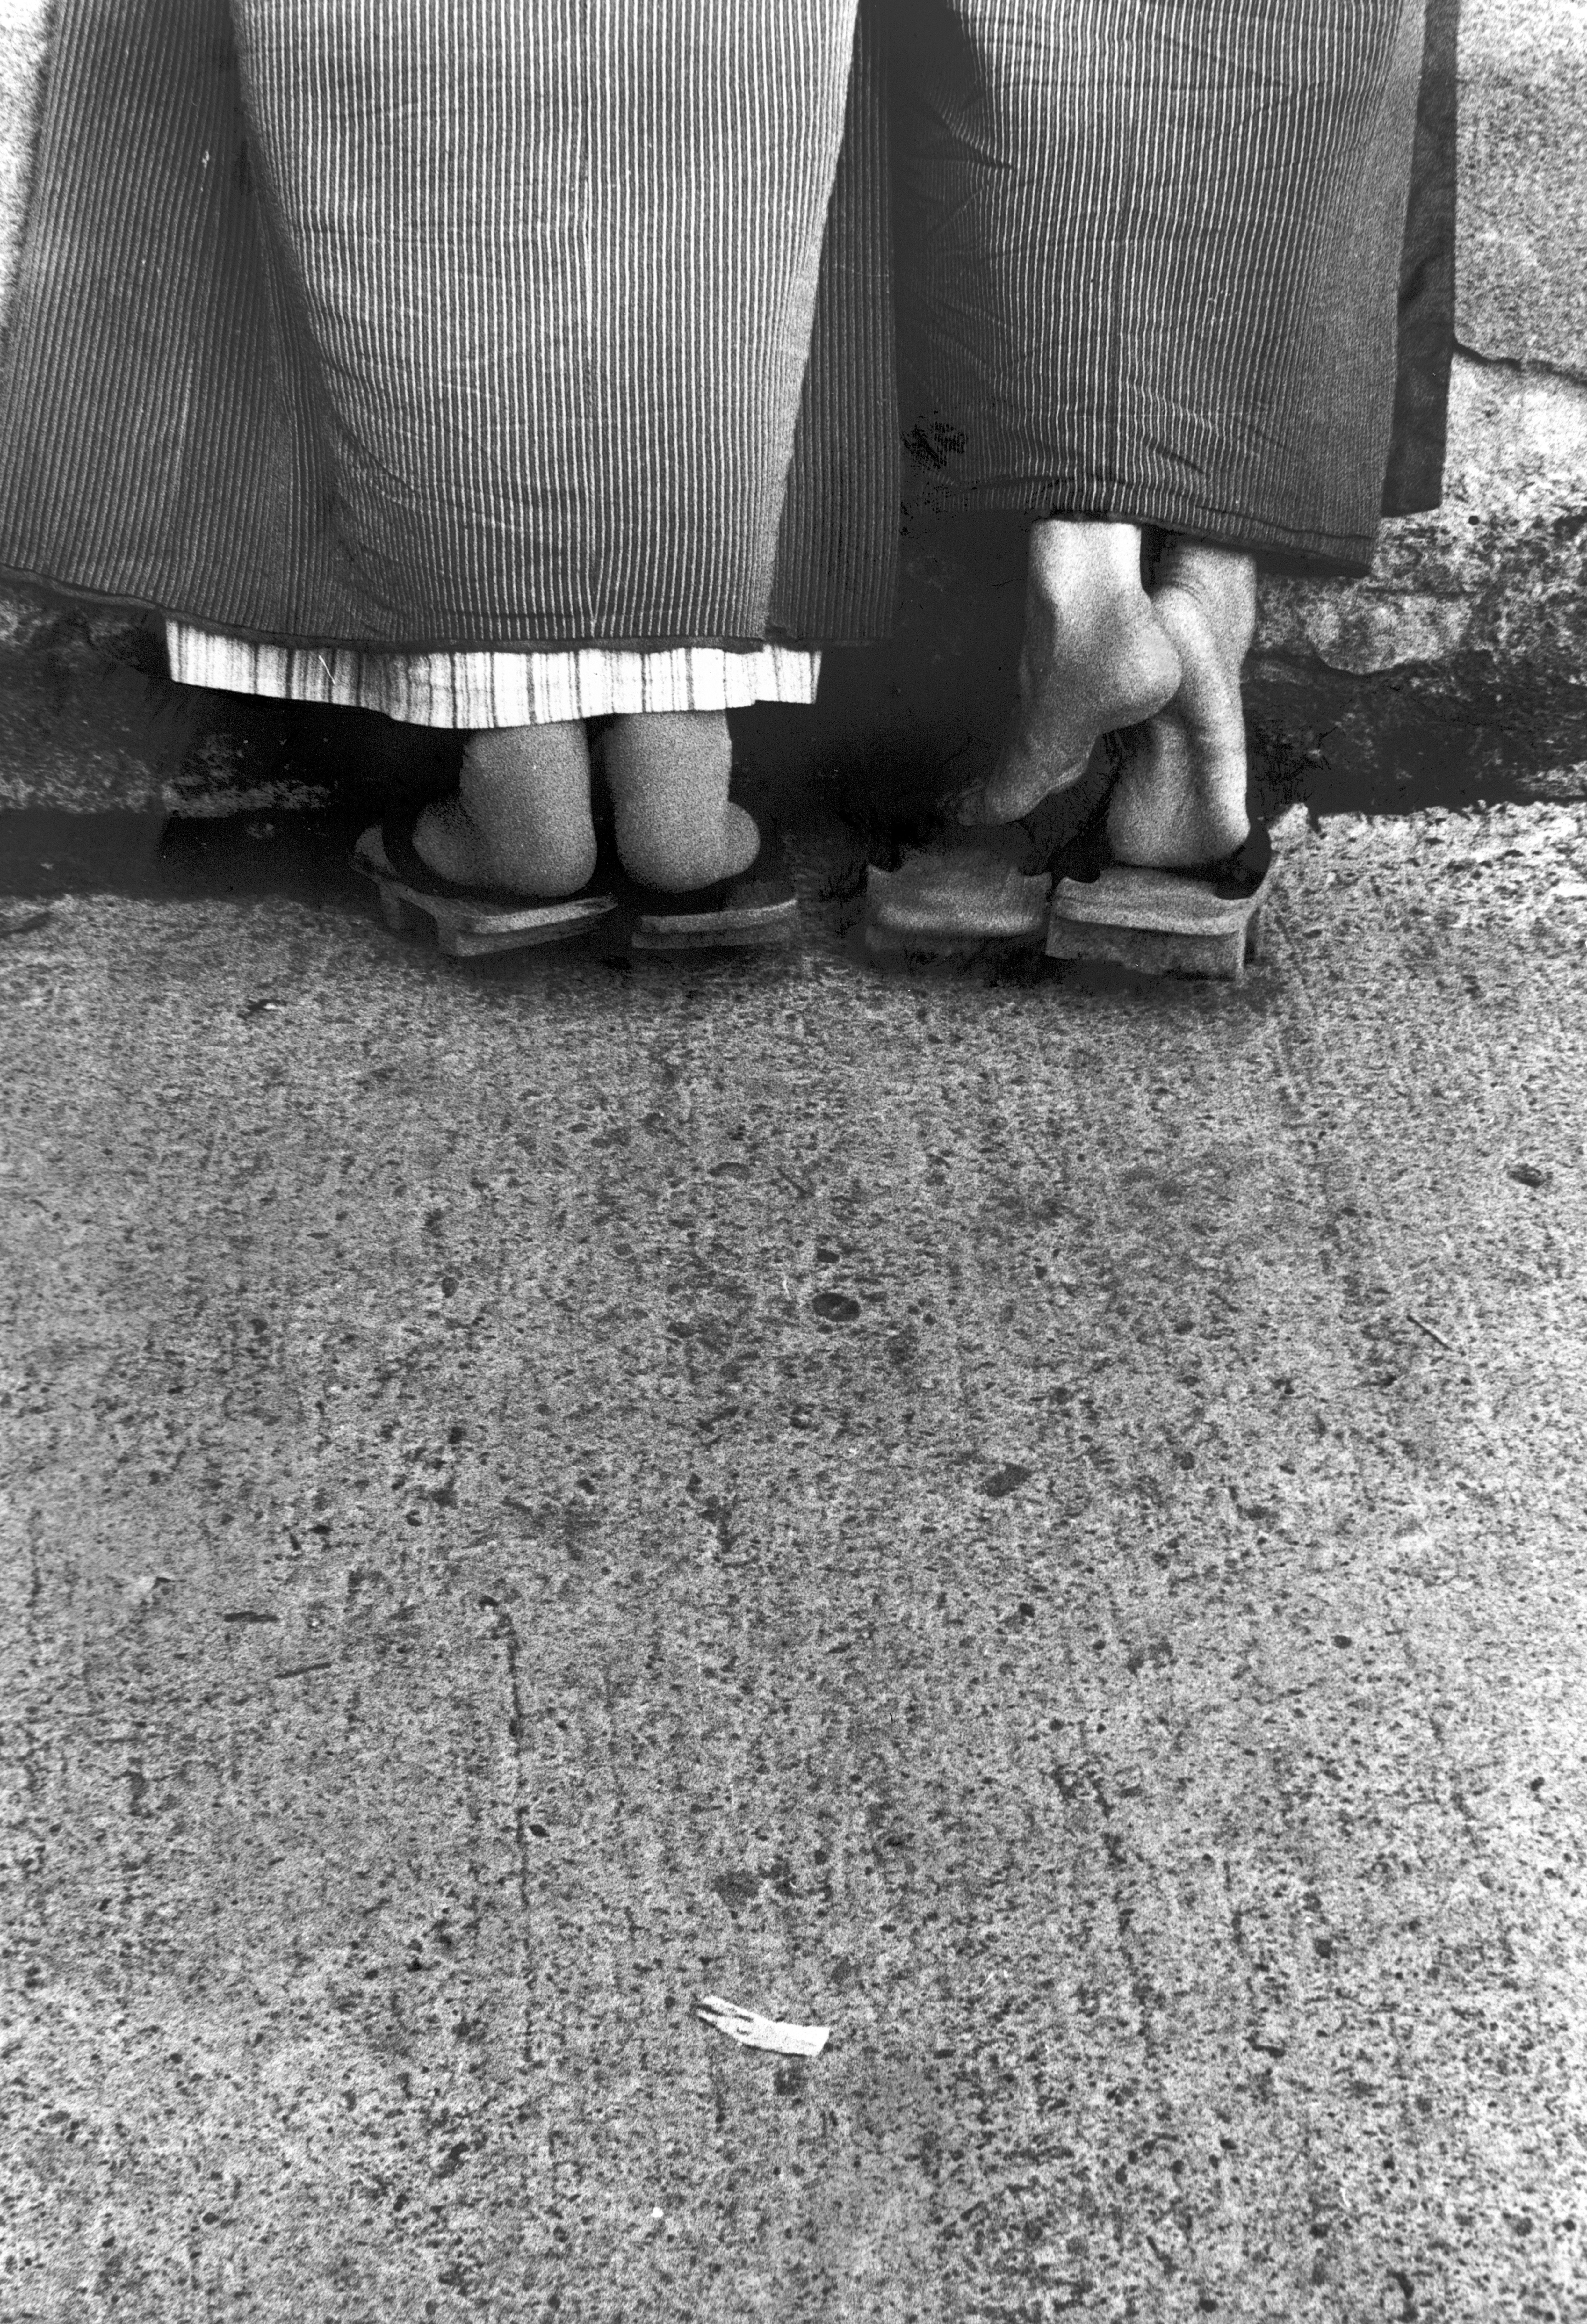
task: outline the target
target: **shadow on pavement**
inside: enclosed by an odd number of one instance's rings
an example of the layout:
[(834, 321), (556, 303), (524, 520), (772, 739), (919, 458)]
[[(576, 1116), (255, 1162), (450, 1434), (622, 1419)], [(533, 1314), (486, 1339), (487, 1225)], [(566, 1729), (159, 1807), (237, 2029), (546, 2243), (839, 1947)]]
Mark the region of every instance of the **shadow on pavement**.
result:
[[(328, 710), (174, 687), (166, 676), (158, 625), (110, 626), (44, 606), (32, 627), (5, 648), (0, 701), (0, 896), (21, 900), (93, 891), (147, 899), (283, 897), (321, 900), (354, 890), (346, 854), (359, 830), (383, 812), (442, 795), (455, 785), (463, 737), (357, 711)], [(941, 792), (991, 767), (1012, 705), (1022, 611), (1022, 534), (991, 521), (946, 539), (926, 531), (908, 546), (900, 632), (885, 648), (829, 650), (816, 714), (769, 706), (734, 716), (739, 792), (791, 826), (842, 828), (847, 860), (832, 876), (858, 892), (867, 860), (887, 864), (932, 829)], [(1532, 702), (1493, 675), (1456, 698), (1446, 676), (1412, 669), (1362, 678), (1257, 660), (1247, 685), (1254, 810), (1270, 817), (1298, 801), (1315, 817), (1347, 813), (1385, 816), (1587, 796), (1587, 709)], [(1052, 804), (1053, 841), (1096, 804), (1097, 775)]]
[[(0, 709), (0, 765), (20, 771), (10, 788), (25, 803), (0, 807), (0, 896), (22, 899), (93, 892), (143, 899), (286, 897), (318, 901), (357, 887), (346, 860), (359, 831), (388, 812), (409, 812), (455, 789), (464, 736), (447, 731), (402, 726), (374, 713), (321, 709), (187, 690), (124, 660), (101, 657), (103, 669), (78, 654), (68, 670), (32, 668), (12, 685)], [(734, 715), (737, 795), (785, 818), (803, 811), (810, 790), (810, 715), (774, 708)], [(180, 802), (143, 807), (112, 803), (142, 791)], [(598, 827), (609, 815), (599, 782), (593, 801)], [(52, 803), (77, 793), (80, 807)]]
[[(1386, 816), (1587, 797), (1587, 687), (1551, 690), (1523, 667), (1504, 669), (1481, 654), (1444, 666), (1409, 664), (1361, 675), (1259, 648), (1247, 667), (1245, 687), (1254, 810), (1269, 818), (1298, 802), (1315, 817), (1343, 814)], [(827, 654), (818, 711), (818, 763), (826, 770), (832, 804), (852, 831), (880, 845), (924, 836), (938, 795), (990, 771), (1013, 708), (1023, 617), (1024, 532), (1012, 520), (983, 518), (918, 526), (905, 545), (898, 630), (886, 646)]]
[(46, 899), (69, 894), (110, 894), (151, 900), (205, 897), (222, 899), (274, 896), (320, 901), (351, 887), (347, 852), (370, 814), (364, 808), (334, 810), (281, 810), (214, 817), (170, 816), (161, 811), (78, 814), (59, 809), (25, 809), (0, 815), (0, 893), (9, 898)]

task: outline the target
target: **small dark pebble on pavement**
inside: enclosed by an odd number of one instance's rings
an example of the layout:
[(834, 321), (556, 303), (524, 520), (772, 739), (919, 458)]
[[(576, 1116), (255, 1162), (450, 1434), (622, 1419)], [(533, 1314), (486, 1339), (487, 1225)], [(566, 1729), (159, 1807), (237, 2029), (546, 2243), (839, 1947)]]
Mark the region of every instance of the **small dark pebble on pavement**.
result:
[(813, 1310), (818, 1315), (832, 1322), (849, 1323), (858, 1319), (862, 1313), (861, 1302), (852, 1296), (835, 1292), (826, 1291), (817, 1294), (812, 1302)]
[(985, 1498), (1001, 1499), (1010, 1494), (1029, 1480), (1034, 1472), (1027, 1467), (1010, 1463), (1000, 1467), (983, 1480), (981, 1489)]
[(27, 933), (45, 925), (52, 917), (50, 908), (30, 903), (0, 903), (0, 938)]

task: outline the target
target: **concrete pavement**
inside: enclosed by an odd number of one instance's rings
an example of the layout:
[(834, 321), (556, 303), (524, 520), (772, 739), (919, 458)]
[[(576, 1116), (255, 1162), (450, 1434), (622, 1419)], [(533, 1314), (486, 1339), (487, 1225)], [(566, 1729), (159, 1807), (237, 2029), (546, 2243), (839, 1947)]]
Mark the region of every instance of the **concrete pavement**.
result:
[[(5, 1925), (0, 2311), (23, 2320), (770, 2320), (1573, 2319), (1587, 2315), (1582, 1254), (1587, 808), (1538, 806), (1328, 823), (1291, 874), (1273, 959), (1242, 992), (1050, 972), (880, 976), (855, 959), (853, 849), (814, 813), (798, 840), (808, 936), (794, 962), (634, 965), (595, 950), (463, 968), (387, 936), (355, 883), (281, 824), (176, 843), (129, 826), (97, 871), (11, 867), (51, 914), (0, 941), (6, 1129)], [(739, 2052), (690, 2016), (701, 1988), (835, 2030), (809, 2066)]]

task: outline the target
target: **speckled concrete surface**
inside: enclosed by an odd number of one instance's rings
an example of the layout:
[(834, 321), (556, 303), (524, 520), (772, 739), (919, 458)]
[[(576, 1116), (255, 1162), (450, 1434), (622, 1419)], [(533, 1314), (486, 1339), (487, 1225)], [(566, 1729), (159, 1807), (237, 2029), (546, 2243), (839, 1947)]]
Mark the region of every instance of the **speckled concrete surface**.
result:
[[(1582, 1160), (1587, 810), (1534, 808), (1386, 825), (1333, 822), (1292, 874), (1274, 960), (1242, 993), (1057, 975), (876, 977), (852, 957), (841, 842), (807, 832), (807, 945), (794, 963), (649, 968), (587, 954), (459, 970), (386, 936), (352, 885), (249, 897), (245, 878), (72, 896), (0, 947), (5, 1030), (6, 1868), (0, 2311), (14, 2321), (683, 2319), (1400, 2319), (1443, 2324), (1584, 2316)], [(689, 2016), (700, 1987), (835, 2029), (812, 2066), (740, 2053)]]

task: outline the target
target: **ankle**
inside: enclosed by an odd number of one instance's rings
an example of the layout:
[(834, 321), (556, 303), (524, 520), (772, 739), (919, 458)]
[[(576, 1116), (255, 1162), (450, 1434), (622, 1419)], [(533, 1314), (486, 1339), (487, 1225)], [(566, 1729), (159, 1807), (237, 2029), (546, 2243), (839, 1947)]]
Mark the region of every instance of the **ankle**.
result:
[(518, 804), (550, 788), (577, 796), (588, 793), (589, 748), (582, 720), (484, 730), (472, 734), (466, 747), (459, 776), (459, 795), (466, 809), (483, 824), (512, 813)]
[(1029, 541), (1029, 576), (1033, 591), (1050, 604), (1076, 611), (1085, 604), (1122, 610), (1148, 604), (1141, 573), (1141, 535), (1139, 526), (1126, 522), (1089, 519), (1049, 519), (1033, 526)]
[(1254, 636), (1257, 615), (1257, 588), (1254, 559), (1247, 553), (1210, 543), (1178, 538), (1169, 542), (1158, 570), (1158, 589), (1172, 589), (1189, 598), (1209, 622), (1225, 653), (1242, 661)]
[(654, 713), (619, 716), (605, 731), (601, 748), (602, 765), (615, 802), (628, 793), (669, 788), (698, 789), (717, 785), (725, 802), (732, 761), (732, 744), (725, 712)]

